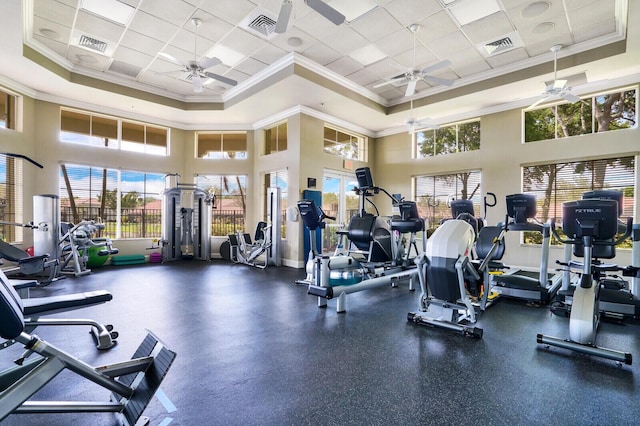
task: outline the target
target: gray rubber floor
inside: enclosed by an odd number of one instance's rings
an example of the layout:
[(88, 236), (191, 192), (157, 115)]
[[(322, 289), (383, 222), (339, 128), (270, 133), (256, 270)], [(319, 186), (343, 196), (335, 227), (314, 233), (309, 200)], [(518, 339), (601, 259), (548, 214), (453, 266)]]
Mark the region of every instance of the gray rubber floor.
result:
[[(85, 327), (40, 327), (35, 333), (94, 366), (129, 359), (149, 329), (179, 354), (161, 387), (164, 398), (153, 400), (145, 412), (153, 425), (327, 425), (478, 424), (637, 425), (640, 421), (640, 324), (601, 323), (598, 345), (633, 352), (637, 364), (626, 366), (557, 348), (546, 349), (535, 343), (537, 332), (565, 338), (568, 334), (568, 320), (550, 315), (547, 307), (531, 307), (520, 301), (500, 300), (479, 319), (485, 336), (479, 341), (444, 330), (417, 326), (407, 321), (407, 313), (417, 306), (418, 292), (409, 292), (406, 286), (373, 289), (348, 296), (348, 312), (337, 315), (333, 299), (325, 310), (317, 307), (315, 298), (306, 294), (306, 288), (293, 283), (304, 275), (301, 270), (271, 267), (263, 271), (221, 261), (185, 262), (96, 269), (90, 276), (61, 281), (34, 293), (52, 295), (100, 289), (112, 291), (114, 301), (73, 313), (73, 317), (88, 317), (114, 325), (120, 334), (117, 347), (98, 353)], [(37, 395), (40, 399), (108, 400), (108, 392), (65, 371)], [(2, 425), (118, 425), (115, 414), (10, 415)], [(0, 352), (0, 366), (5, 369), (23, 350), (15, 345)]]

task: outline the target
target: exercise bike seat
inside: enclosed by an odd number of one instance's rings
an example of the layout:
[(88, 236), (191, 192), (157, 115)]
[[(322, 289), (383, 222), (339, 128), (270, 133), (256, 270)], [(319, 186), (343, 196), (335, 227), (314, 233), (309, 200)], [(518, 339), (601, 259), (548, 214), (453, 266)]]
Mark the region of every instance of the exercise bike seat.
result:
[(30, 315), (46, 313), (48, 314), (61, 311), (82, 307), (86, 307), (107, 302), (112, 300), (112, 294), (105, 290), (98, 290), (96, 291), (70, 294), (66, 295), (30, 298), (21, 300), (24, 315)]

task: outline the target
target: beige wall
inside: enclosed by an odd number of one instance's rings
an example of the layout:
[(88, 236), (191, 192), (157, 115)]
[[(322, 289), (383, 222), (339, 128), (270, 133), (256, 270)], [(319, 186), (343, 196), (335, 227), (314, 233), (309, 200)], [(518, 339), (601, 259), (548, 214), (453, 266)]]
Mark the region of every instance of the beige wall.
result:
[[(458, 171), (481, 170), (483, 196), (487, 191), (495, 193), (498, 201), (496, 206), (487, 210), (487, 223), (494, 224), (504, 220), (506, 212), (505, 195), (521, 192), (521, 166), (542, 163), (637, 155), (640, 151), (640, 132), (638, 128), (575, 137), (559, 140), (542, 141), (522, 144), (522, 113), (519, 109), (488, 115), (481, 117), (481, 150), (419, 159), (411, 159), (410, 134), (404, 133), (378, 139), (375, 145), (376, 160), (374, 166), (376, 185), (383, 186), (391, 192), (400, 192), (410, 196), (412, 176), (448, 174)], [(539, 247), (521, 246), (519, 233), (508, 233), (506, 243), (505, 263), (518, 266), (535, 267), (539, 265)], [(618, 255), (621, 264), (630, 263), (630, 252), (621, 250)], [(552, 249), (550, 263), (562, 258), (562, 250)], [(636, 197), (635, 222), (639, 215), (640, 197)], [(636, 172), (636, 188), (640, 188)]]
[[(163, 157), (59, 143), (59, 105), (23, 97), (23, 132), (0, 130), (0, 150), (28, 155), (45, 166), (43, 170), (24, 163), (24, 201), (25, 221), (30, 220), (33, 194), (58, 193), (58, 166), (64, 162), (159, 173), (180, 173), (182, 182), (190, 182), (195, 174), (240, 174), (248, 176), (247, 201), (247, 229), (251, 231), (264, 216), (262, 197), (264, 174), (274, 170), (288, 169), (288, 205), (293, 206), (307, 187), (307, 177), (316, 178), (318, 190), (322, 190), (322, 178), (325, 170), (345, 171), (343, 159), (323, 152), (324, 121), (304, 114), (295, 114), (288, 118), (288, 150), (264, 156), (264, 137), (262, 129), (248, 132), (249, 160), (206, 160), (194, 158), (195, 131), (171, 128), (170, 155)], [(522, 111), (518, 109), (481, 117), (481, 150), (423, 159), (411, 159), (410, 135), (406, 132), (369, 141), (368, 162), (353, 162), (353, 169), (369, 164), (373, 171), (375, 183), (391, 193), (401, 193), (408, 199), (412, 198), (411, 178), (418, 175), (445, 174), (468, 170), (481, 170), (483, 190), (497, 194), (498, 204), (487, 212), (487, 222), (492, 224), (504, 220), (504, 195), (521, 192), (521, 166), (539, 163), (639, 154), (640, 148), (640, 130), (633, 129), (575, 137), (558, 141), (544, 141), (522, 144)], [(302, 268), (303, 251), (302, 223), (287, 221), (287, 238), (282, 245), (283, 265)], [(505, 262), (515, 265), (535, 267), (538, 261), (539, 248), (520, 246), (518, 234), (508, 234)], [(149, 244), (148, 240), (127, 240), (116, 242), (123, 254), (144, 253)], [(380, 195), (375, 199), (382, 214), (391, 213), (391, 204)], [(213, 238), (212, 250), (215, 254), (224, 238)], [(31, 235), (26, 230), (24, 246), (32, 244)], [(561, 258), (559, 250), (552, 250), (552, 260)], [(621, 263), (628, 262), (628, 253), (620, 253)], [(636, 198), (636, 219), (638, 219), (640, 197)]]

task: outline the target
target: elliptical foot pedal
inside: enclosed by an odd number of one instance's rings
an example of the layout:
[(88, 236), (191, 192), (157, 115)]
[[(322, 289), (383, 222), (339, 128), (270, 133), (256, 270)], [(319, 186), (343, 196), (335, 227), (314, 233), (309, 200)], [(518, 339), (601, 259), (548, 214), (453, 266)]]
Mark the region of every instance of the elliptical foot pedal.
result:
[[(155, 336), (149, 332), (134, 354), (132, 359), (148, 357), (152, 357), (153, 361), (148, 366), (145, 371), (136, 372), (120, 376), (117, 380), (127, 386), (131, 386), (135, 383), (133, 395), (124, 403), (124, 407), (122, 413), (128, 425), (137, 425), (143, 412), (155, 394), (171, 366), (177, 354), (169, 349)], [(113, 392), (112, 397), (116, 400), (125, 399)]]

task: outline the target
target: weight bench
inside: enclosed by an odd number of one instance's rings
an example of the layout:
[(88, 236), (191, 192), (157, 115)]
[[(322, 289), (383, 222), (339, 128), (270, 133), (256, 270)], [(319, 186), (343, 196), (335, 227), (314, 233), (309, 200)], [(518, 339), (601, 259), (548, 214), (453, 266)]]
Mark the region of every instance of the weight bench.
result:
[[(55, 326), (78, 325), (90, 326), (92, 334), (95, 340), (97, 349), (102, 350), (109, 349), (115, 345), (118, 334), (111, 324), (102, 324), (90, 319), (48, 318), (44, 318), (40, 316), (53, 314), (101, 304), (112, 300), (112, 295), (107, 291), (103, 290), (91, 291), (93, 292), (75, 293), (66, 295), (30, 298), (20, 298), (25, 318), (25, 329), (30, 333), (38, 326)], [(13, 280), (7, 280), (18, 295), (20, 290), (30, 286), (28, 282), (17, 282), (17, 289)], [(6, 340), (0, 343), (0, 350), (12, 345), (16, 341)]]
[[(0, 271), (0, 338), (14, 340), (24, 345), (25, 351), (22, 356), (15, 361), (15, 366), (0, 372), (0, 422), (11, 414), (32, 413), (58, 413), (103, 412), (118, 413), (124, 425), (148, 424), (148, 419), (141, 419), (142, 414), (153, 397), (174, 361), (176, 353), (170, 350), (150, 333), (146, 337), (135, 352), (133, 358), (128, 361), (95, 367), (86, 363), (35, 335), (29, 334), (26, 330), (23, 302), (10, 284), (5, 274)], [(35, 401), (30, 399), (63, 370), (68, 370), (110, 391), (112, 396), (107, 402), (81, 401)], [(34, 354), (39, 355), (30, 360), (26, 359)]]
[(50, 255), (46, 254), (34, 256), (30, 256), (27, 252), (15, 246), (4, 241), (0, 240), (0, 257), (14, 263), (17, 267), (4, 269), (5, 273), (15, 272), (26, 276), (39, 275), (48, 269), (49, 273), (49, 278), (39, 284), (41, 285), (47, 285), (57, 280), (59, 261), (58, 259), (50, 259)]

